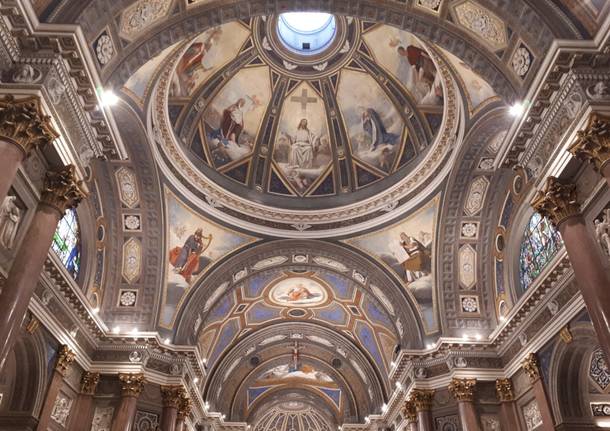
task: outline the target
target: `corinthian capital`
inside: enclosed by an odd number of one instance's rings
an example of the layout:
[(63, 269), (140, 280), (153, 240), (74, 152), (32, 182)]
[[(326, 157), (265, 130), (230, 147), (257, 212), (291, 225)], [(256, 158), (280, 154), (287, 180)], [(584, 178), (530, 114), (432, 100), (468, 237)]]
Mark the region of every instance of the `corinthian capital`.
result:
[(10, 95), (0, 100), (0, 138), (8, 141), (18, 146), (23, 152), (26, 158), (34, 148), (49, 144), (59, 136), (52, 126), (49, 117), (43, 114), (39, 98), (35, 96), (17, 100)]
[(522, 363), (522, 367), (523, 369), (529, 377), (532, 383), (539, 379), (540, 375), (539, 362), (535, 354), (536, 353), (529, 353), (526, 357)]
[(72, 165), (68, 165), (57, 171), (49, 171), (47, 173), (41, 199), (42, 202), (56, 209), (63, 215), (67, 209), (76, 207), (85, 196), (85, 194), (81, 188), (82, 182), (77, 179), (75, 173), (75, 167)]
[(191, 414), (192, 404), (191, 400), (186, 393), (187, 392), (183, 392), (183, 393), (180, 400), (178, 408), (178, 418), (183, 420)]
[(555, 227), (557, 227), (569, 218), (580, 214), (580, 209), (576, 195), (576, 186), (573, 184), (567, 184), (563, 183), (554, 177), (548, 177), (543, 189), (537, 193), (531, 204), (533, 208), (543, 216), (548, 218)]
[(127, 397), (138, 397), (142, 391), (145, 379), (143, 374), (139, 374), (119, 373), (118, 377), (121, 383), (122, 396)]
[(590, 118), (588, 124), (585, 129), (577, 133), (577, 140), (567, 150), (575, 156), (584, 161), (590, 162), (598, 172), (602, 172), (606, 165), (610, 159), (610, 118), (593, 113)]
[(62, 374), (65, 375), (69, 367), (75, 359), (75, 353), (71, 350), (65, 345), (61, 345), (58, 352), (55, 368), (58, 371)]
[(415, 405), (417, 411), (427, 411), (431, 409), (434, 394), (434, 390), (414, 389), (411, 394), (411, 400)]
[(81, 380), (81, 393), (88, 395), (94, 395), (98, 384), (100, 379), (100, 373), (87, 372), (83, 373)]
[(161, 386), (161, 392), (163, 404), (164, 407), (172, 407), (176, 409), (180, 407), (181, 400), (185, 393), (184, 387), (177, 385), (172, 386)]
[(407, 421), (408, 423), (412, 423), (417, 421), (417, 416), (415, 403), (412, 399), (408, 399), (410, 400), (405, 401), (402, 411), (403, 416)]
[(448, 387), (449, 391), (457, 401), (468, 401), (472, 402), (474, 399), (474, 395), (477, 381), (474, 379), (465, 379), (453, 378), (451, 382)]
[(514, 396), (512, 384), (509, 378), (503, 379), (496, 379), (496, 392), (498, 400), (502, 402), (510, 401), (514, 400)]

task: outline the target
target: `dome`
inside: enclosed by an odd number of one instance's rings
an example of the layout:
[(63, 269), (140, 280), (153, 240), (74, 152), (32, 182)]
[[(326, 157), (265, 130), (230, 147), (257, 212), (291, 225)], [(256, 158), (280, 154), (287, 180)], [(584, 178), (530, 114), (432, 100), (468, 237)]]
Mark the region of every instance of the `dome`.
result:
[[(317, 216), (321, 210), (332, 214), (335, 209), (376, 199), (368, 208), (387, 206), (386, 191), (400, 187), (401, 197), (416, 191), (439, 168), (443, 153), (439, 148), (441, 129), (446, 126), (444, 119), (447, 81), (439, 69), (440, 58), (430, 46), (408, 32), (350, 17), (325, 14), (281, 14), (228, 23), (208, 30), (196, 37), (174, 56), (166, 97), (167, 113), (176, 147), (167, 153), (178, 172), (187, 177), (195, 194), (206, 188), (204, 199), (217, 192), (220, 202), (226, 198), (279, 211), (299, 211)], [(309, 37), (309, 50), (297, 49)]]
[(254, 431), (331, 431), (331, 427), (327, 419), (320, 414), (319, 410), (315, 409), (300, 401), (290, 401), (279, 404), (262, 415), (254, 427)]

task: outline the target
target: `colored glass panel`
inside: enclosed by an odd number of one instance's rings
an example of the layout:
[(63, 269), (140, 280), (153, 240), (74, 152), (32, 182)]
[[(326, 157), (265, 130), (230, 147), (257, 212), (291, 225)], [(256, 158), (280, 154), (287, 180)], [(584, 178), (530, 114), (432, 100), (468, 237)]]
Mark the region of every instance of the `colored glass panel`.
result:
[(59, 223), (53, 238), (51, 248), (59, 258), (64, 266), (72, 276), (73, 278), (77, 278), (80, 267), (81, 246), (80, 241), (80, 230), (75, 209), (69, 209)]
[(530, 286), (563, 245), (559, 232), (554, 228), (548, 220), (536, 212), (531, 218), (525, 230), (520, 250), (519, 270), (520, 284), (525, 291)]

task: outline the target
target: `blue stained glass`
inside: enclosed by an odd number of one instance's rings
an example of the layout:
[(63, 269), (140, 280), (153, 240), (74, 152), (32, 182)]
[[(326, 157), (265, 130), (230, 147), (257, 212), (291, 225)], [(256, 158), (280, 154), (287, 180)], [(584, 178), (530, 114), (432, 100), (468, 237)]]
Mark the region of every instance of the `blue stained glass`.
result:
[(531, 218), (525, 230), (522, 243), (520, 249), (520, 259), (519, 268), (520, 286), (525, 290), (530, 286), (563, 245), (559, 232), (552, 226), (548, 220), (537, 213), (534, 213)]
[(80, 268), (80, 257), (81, 253), (80, 238), (80, 233), (76, 211), (73, 209), (69, 209), (59, 223), (53, 238), (51, 247), (69, 273), (76, 279)]

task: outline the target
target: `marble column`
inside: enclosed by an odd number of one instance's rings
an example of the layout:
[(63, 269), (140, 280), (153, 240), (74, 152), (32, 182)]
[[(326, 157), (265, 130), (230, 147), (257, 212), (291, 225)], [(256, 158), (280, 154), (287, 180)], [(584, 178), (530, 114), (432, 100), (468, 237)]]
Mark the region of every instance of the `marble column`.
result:
[(145, 380), (143, 374), (127, 374), (119, 373), (118, 377), (121, 383), (121, 400), (119, 406), (114, 415), (111, 428), (111, 431), (130, 431), (134, 422), (137, 404), (137, 400), (142, 391)]
[(474, 395), (477, 383), (476, 379), (463, 379), (453, 378), (448, 387), (449, 391), (458, 403), (458, 409), (462, 431), (481, 431), (480, 421), (474, 404)]
[(74, 166), (70, 165), (65, 167), (58, 171), (47, 172), (44, 188), (38, 206), (22, 242), (19, 246), (0, 296), (0, 369), (2, 369), (8, 355), (12, 349), (20, 326), (26, 314), (30, 300), (38, 283), (58, 223), (67, 209), (76, 206), (82, 199), (84, 195), (76, 178)]
[(413, 400), (409, 399), (409, 400), (405, 401), (402, 411), (403, 416), (407, 423), (406, 431), (418, 431), (417, 424), (417, 412), (415, 404)]
[(161, 391), (163, 406), (161, 417), (160, 431), (175, 431), (175, 427), (178, 413), (178, 409), (180, 406), (181, 400), (185, 392), (183, 386), (162, 386)]
[(93, 373), (88, 371), (83, 373), (81, 380), (81, 389), (76, 401), (74, 408), (74, 412), (77, 412), (77, 414), (72, 415), (69, 430), (74, 431), (88, 430), (91, 428), (94, 411), (94, 397), (100, 377), (100, 373)]
[(56, 362), (52, 375), (50, 384), (48, 388), (43, 406), (39, 418), (37, 429), (39, 431), (46, 431), (50, 422), (53, 409), (63, 383), (67, 370), (74, 360), (75, 354), (67, 346), (63, 345), (58, 350)]
[(522, 368), (529, 377), (533, 393), (539, 409), (543, 423), (542, 427), (539, 429), (542, 431), (552, 431), (555, 429), (553, 416), (549, 401), (543, 383), (540, 372), (538, 359), (534, 353), (530, 353), (522, 363)]
[(432, 402), (434, 395), (434, 390), (414, 389), (411, 394), (411, 399), (415, 405), (417, 415), (418, 431), (433, 431), (433, 427), (431, 411)]
[(497, 397), (501, 404), (500, 407), (500, 417), (503, 428), (510, 430), (519, 430), (519, 425), (518, 412), (514, 398), (514, 394), (511, 380), (506, 378), (505, 379), (496, 379), (496, 391)]
[(191, 414), (192, 404), (190, 399), (185, 392), (182, 395), (179, 406), (178, 411), (175, 431), (184, 431), (184, 427), (185, 421)]
[(37, 96), (17, 99), (10, 95), (0, 99), (0, 203), (4, 201), (13, 182), (16, 174), (21, 164), (29, 155), (33, 149), (46, 145), (54, 141), (60, 135), (52, 128), (49, 116), (43, 115), (40, 100)]
[(610, 117), (598, 114), (593, 112), (590, 117), (587, 125), (584, 130), (578, 132), (576, 140), (568, 149), (575, 157), (586, 162), (591, 163), (595, 170), (601, 174), (607, 181), (610, 185), (610, 146)]
[(543, 190), (539, 191), (532, 203), (533, 208), (547, 218), (557, 227), (561, 235), (579, 287), (590, 316), (600, 344), (607, 358), (610, 358), (610, 288), (610, 279), (603, 263), (601, 253), (592, 233), (588, 230), (578, 204), (575, 185), (564, 183), (553, 177), (549, 177)]

